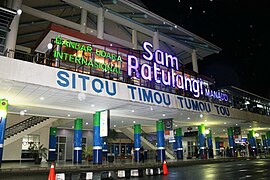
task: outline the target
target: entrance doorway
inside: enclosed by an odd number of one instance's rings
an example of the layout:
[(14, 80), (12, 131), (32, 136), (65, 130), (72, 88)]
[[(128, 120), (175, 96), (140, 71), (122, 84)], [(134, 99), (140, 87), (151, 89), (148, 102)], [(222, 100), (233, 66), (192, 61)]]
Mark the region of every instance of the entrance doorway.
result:
[(57, 136), (57, 141), (56, 150), (57, 160), (60, 161), (66, 161), (66, 143), (67, 139), (66, 141), (67, 138), (64, 136)]

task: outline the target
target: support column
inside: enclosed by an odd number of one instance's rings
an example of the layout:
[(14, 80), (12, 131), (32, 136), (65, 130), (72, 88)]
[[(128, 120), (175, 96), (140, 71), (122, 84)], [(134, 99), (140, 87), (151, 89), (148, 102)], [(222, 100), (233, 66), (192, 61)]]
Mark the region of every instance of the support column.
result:
[(153, 51), (157, 50), (158, 48), (159, 50), (159, 33), (157, 30), (155, 33), (154, 31), (153, 42)]
[(220, 137), (215, 137), (215, 141), (216, 151), (216, 155), (219, 156), (220, 154)]
[(262, 139), (262, 143), (264, 152), (266, 155), (267, 151), (267, 144), (266, 135), (261, 135)]
[(73, 162), (76, 163), (81, 163), (82, 161), (82, 130), (83, 120), (81, 119), (76, 119), (74, 122), (74, 157)]
[(0, 99), (0, 166), (1, 168), (1, 164), (3, 155), (3, 148), (4, 142), (5, 130), (7, 117), (8, 107), (8, 101), (5, 99)]
[(249, 132), (249, 141), (252, 151), (250, 155), (251, 156), (252, 156), (256, 157), (257, 155), (256, 141), (255, 136), (255, 132), (256, 131), (252, 130), (250, 131)]
[(228, 134), (229, 146), (230, 150), (229, 157), (235, 157), (234, 146), (235, 144), (233, 134), (233, 129), (234, 128), (230, 127), (228, 129)]
[[(19, 24), (20, 19), (20, 15), (16, 14), (18, 15), (15, 15), (13, 20), (10, 26), (10, 31), (7, 35), (6, 44), (6, 50), (10, 50), (9, 51), (8, 57), (13, 58), (14, 58), (14, 54), (15, 50), (17, 37)], [(21, 9), (22, 4), (22, 0), (13, 0), (12, 3), (8, 3), (12, 6), (9, 8), (16, 10)], [(8, 0), (10, 1), (12, 0)]]
[(197, 58), (197, 54), (195, 49), (193, 49), (192, 52), (192, 63), (193, 71), (197, 73), (198, 73), (198, 65)]
[(269, 154), (270, 152), (270, 131), (266, 132), (266, 136), (267, 142), (266, 140), (267, 144), (267, 149)]
[(176, 131), (176, 137), (177, 151), (177, 159), (183, 159), (183, 153), (182, 138), (182, 128), (177, 128)]
[(93, 116), (93, 164), (102, 164), (102, 138), (100, 136), (100, 112), (96, 112)]
[(213, 149), (212, 136), (212, 132), (213, 131), (209, 130), (209, 134), (207, 134), (207, 138), (208, 150), (208, 157), (210, 158), (214, 158)]
[(104, 12), (103, 8), (99, 8), (98, 12), (97, 21), (97, 38), (102, 39), (103, 39), (104, 35)]
[(101, 138), (102, 140), (102, 157), (105, 158), (106, 162), (108, 159), (108, 144), (105, 140), (104, 142), (105, 138)]
[(202, 125), (198, 126), (199, 135), (198, 139), (199, 138), (200, 155), (201, 160), (202, 159), (206, 159), (207, 157), (206, 151), (205, 136), (205, 126), (204, 124), (200, 124)]
[(141, 147), (141, 125), (139, 124), (134, 124), (134, 161), (139, 162), (140, 160), (140, 151), (139, 151)]
[(138, 48), (138, 41), (137, 34), (137, 30), (132, 29), (132, 39), (133, 49), (137, 50)]
[(164, 130), (164, 125), (163, 121), (160, 120), (156, 122), (157, 138), (157, 161), (164, 162), (162, 161), (166, 160), (165, 151), (165, 147)]
[(85, 9), (81, 9), (81, 27), (80, 31), (81, 33), (86, 34), (87, 20), (87, 11)]
[(48, 161), (55, 161), (56, 159), (56, 138), (57, 128), (55, 127), (50, 127), (49, 143), (49, 150)]

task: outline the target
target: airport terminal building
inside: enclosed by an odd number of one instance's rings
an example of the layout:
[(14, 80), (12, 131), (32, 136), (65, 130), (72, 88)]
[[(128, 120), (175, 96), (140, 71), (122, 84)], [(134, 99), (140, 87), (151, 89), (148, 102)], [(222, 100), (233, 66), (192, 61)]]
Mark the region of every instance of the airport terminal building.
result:
[[(227, 156), (255, 156), (259, 153), (267, 153), (270, 146), (270, 100), (235, 87), (216, 88), (214, 79), (199, 73), (198, 61), (202, 60), (207, 56), (222, 51), (219, 47), (148, 10), (139, 0), (103, 0), (99, 1), (67, 0), (38, 1), (24, 0), (5, 0), (0, 7), (0, 102), (0, 162), (11, 161), (34, 161), (30, 148), (42, 146), (48, 149), (47, 159), (53, 161), (72, 161), (78, 164), (90, 158), (94, 164), (101, 164), (112, 156), (114, 158), (129, 158), (134, 155), (134, 161), (140, 161), (139, 151), (143, 148), (148, 159), (155, 158), (159, 161), (166, 159), (176, 159), (197, 158), (206, 159), (225, 155), (225, 148), (229, 150)], [(192, 63), (192, 69), (185, 68), (188, 63)]]

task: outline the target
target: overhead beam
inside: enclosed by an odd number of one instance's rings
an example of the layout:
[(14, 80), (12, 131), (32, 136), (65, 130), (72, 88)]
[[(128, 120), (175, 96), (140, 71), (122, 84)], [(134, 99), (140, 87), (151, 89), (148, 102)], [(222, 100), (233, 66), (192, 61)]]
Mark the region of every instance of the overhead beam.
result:
[(33, 36), (42, 34), (44, 31), (36, 31), (34, 32), (26, 33), (22, 34), (18, 34), (17, 38), (18, 37), (19, 38), (23, 38)]
[[(119, 24), (121, 24), (128, 27), (132, 29), (134, 29), (147, 35), (152, 37), (154, 36), (154, 32), (155, 30), (129, 18), (123, 15), (117, 13), (110, 10), (106, 9), (104, 13), (105, 18), (106, 18)], [(91, 13), (98, 14), (98, 11), (97, 4), (95, 4), (91, 2), (86, 2), (79, 0), (62, 0), (65, 2), (77, 7), (83, 7)], [(167, 36), (166, 36), (162, 33), (160, 33), (160, 40), (164, 41), (170, 44), (172, 44), (176, 47), (182, 49), (191, 53), (192, 52), (192, 48), (190, 48), (190, 47), (180, 43), (173, 39)]]
[(44, 6), (34, 8), (42, 11), (60, 10), (58, 9), (62, 9), (71, 8), (73, 7), (67, 4), (60, 4), (62, 5), (58, 5)]
[[(48, 23), (48, 20), (39, 20), (35, 21), (27, 22), (19, 24), (19, 27), (27, 27), (31, 25), (38, 25)], [(66, 16), (60, 17), (65, 19), (74, 18), (78, 18), (81, 16), (79, 15), (75, 15), (71, 16)]]
[(164, 29), (173, 30), (173, 27), (169, 25), (165, 24), (147, 24), (145, 23), (144, 25), (148, 26), (155, 29)]
[(194, 38), (190, 36), (181, 35), (173, 34), (168, 34), (168, 35), (177, 39), (185, 40), (194, 41)]
[(119, 12), (119, 14), (121, 14), (130, 18), (147, 18), (148, 16), (144, 13), (139, 13), (125, 12)]

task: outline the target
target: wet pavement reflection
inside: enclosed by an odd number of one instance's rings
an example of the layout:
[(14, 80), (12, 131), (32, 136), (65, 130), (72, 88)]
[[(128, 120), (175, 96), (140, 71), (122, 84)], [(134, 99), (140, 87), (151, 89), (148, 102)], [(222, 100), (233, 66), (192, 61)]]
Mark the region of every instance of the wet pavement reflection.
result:
[[(263, 159), (261, 160), (251, 160), (231, 162), (210, 164), (199, 165), (195, 165), (184, 167), (179, 167), (169, 168), (169, 174), (166, 176), (162, 175), (154, 176), (146, 176), (139, 178), (129, 178), (135, 180), (143, 180), (141, 179), (150, 180), (213, 180), (217, 180), (246, 179), (270, 179), (270, 159)], [(6, 177), (7, 176), (0, 175), (0, 179), (15, 180), (38, 180), (47, 179), (47, 174), (43, 173), (41, 174), (35, 174), (22, 176), (18, 176), (14, 175)], [(72, 180), (79, 180), (79, 174), (77, 173), (72, 173)], [(100, 173), (94, 173), (94, 179), (100, 179)]]

